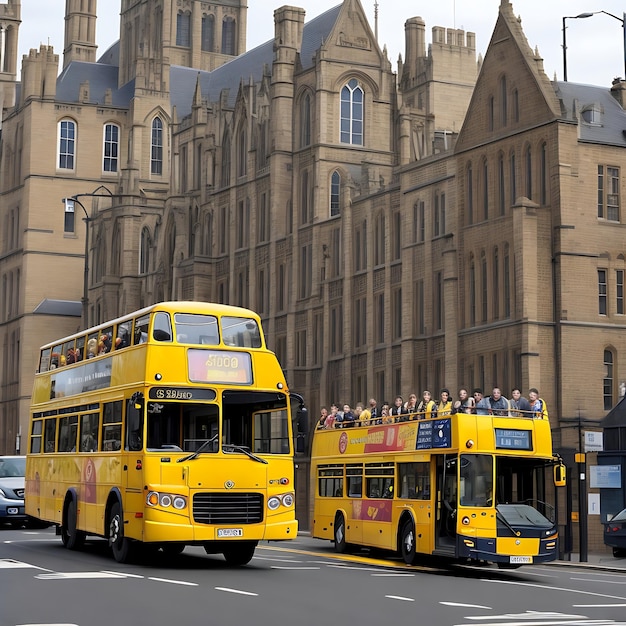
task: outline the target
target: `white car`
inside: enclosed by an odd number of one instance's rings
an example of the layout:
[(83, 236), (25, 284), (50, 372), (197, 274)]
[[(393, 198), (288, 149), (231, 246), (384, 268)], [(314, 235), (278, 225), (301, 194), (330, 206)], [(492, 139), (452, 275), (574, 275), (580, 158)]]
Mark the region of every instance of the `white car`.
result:
[(25, 472), (26, 456), (0, 456), (0, 524), (9, 523), (15, 527), (19, 527), (25, 524), (29, 520), (25, 513), (24, 501), (25, 483)]

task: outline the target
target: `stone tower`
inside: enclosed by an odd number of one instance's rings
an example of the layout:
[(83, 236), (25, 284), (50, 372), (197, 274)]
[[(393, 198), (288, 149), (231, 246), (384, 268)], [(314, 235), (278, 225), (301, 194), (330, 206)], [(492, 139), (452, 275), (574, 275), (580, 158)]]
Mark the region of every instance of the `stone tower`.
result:
[(175, 65), (210, 71), (244, 52), (246, 39), (247, 7), (245, 0), (229, 0), (207, 3), (200, 0), (163, 0), (159, 2), (152, 0), (122, 0), (120, 26), (119, 85), (123, 85), (137, 76), (137, 61), (149, 60), (151, 64)]
[(17, 0), (8, 0), (7, 4), (0, 4), (0, 102), (3, 111), (15, 105), (15, 90), (17, 74), (18, 36), (18, 32), (21, 21), (21, 3)]
[(96, 38), (97, 0), (66, 0), (64, 50), (63, 68), (73, 61), (95, 62), (97, 49)]

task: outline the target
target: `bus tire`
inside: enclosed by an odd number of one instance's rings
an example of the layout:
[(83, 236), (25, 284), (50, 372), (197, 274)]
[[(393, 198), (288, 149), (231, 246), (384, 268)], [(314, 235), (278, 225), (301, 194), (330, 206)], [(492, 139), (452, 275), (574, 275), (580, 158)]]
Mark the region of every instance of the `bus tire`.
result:
[(237, 542), (223, 550), (223, 555), (228, 565), (233, 566), (242, 566), (248, 564), (253, 557), (256, 547), (256, 542)]
[(77, 504), (75, 498), (69, 498), (65, 505), (65, 509), (63, 517), (64, 521), (61, 530), (61, 537), (63, 545), (70, 550), (77, 550), (81, 549), (84, 543), (86, 535), (83, 531), (77, 530)]
[(402, 558), (407, 565), (411, 565), (415, 564), (416, 558), (416, 536), (414, 523), (410, 520), (407, 520), (402, 527), (400, 537), (400, 549)]
[(498, 562), (496, 566), (500, 569), (504, 569), (508, 570), (519, 569), (521, 566), (521, 564), (514, 564), (503, 562)]
[(124, 524), (122, 507), (119, 502), (115, 502), (111, 509), (109, 528), (109, 536), (108, 538), (114, 559), (120, 563), (126, 563), (130, 561), (133, 550), (133, 545), (131, 540), (124, 536)]
[(334, 537), (335, 551), (339, 553), (344, 553), (348, 550), (348, 545), (346, 541), (346, 525), (344, 516), (342, 513), (338, 512), (335, 517), (334, 526)]

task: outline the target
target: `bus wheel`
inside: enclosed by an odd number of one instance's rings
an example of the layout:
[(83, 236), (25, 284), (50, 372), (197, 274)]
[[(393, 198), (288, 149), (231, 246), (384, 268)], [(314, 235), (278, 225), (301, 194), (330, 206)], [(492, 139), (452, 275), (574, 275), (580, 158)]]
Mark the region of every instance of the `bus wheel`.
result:
[(405, 563), (412, 566), (416, 560), (416, 538), (414, 525), (412, 521), (408, 520), (403, 524), (401, 532), (401, 554)]
[(111, 510), (109, 529), (109, 544), (111, 548), (113, 556), (118, 563), (126, 563), (130, 561), (133, 546), (131, 540), (124, 536), (123, 515), (121, 505), (116, 501)]
[(509, 570), (518, 569), (521, 567), (521, 564), (514, 564), (502, 562), (498, 562), (496, 566), (500, 569), (505, 569)]
[(61, 537), (63, 545), (70, 550), (79, 550), (83, 546), (86, 534), (82, 531), (77, 530), (77, 502), (72, 498), (67, 502), (64, 517), (65, 523), (61, 529)]
[(237, 542), (223, 551), (224, 557), (228, 565), (235, 566), (243, 566), (250, 562), (254, 554), (256, 546), (256, 542)]
[(339, 553), (345, 553), (347, 549), (346, 534), (346, 528), (345, 519), (342, 513), (337, 513), (335, 518), (334, 527), (334, 535), (335, 551)]

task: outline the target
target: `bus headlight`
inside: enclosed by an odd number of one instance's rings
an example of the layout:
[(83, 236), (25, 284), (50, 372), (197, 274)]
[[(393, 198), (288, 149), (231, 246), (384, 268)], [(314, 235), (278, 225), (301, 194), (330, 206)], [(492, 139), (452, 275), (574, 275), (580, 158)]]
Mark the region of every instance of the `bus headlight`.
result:
[(159, 506), (163, 508), (173, 508), (177, 510), (181, 510), (187, 508), (187, 499), (183, 496), (175, 494), (156, 492), (158, 491), (150, 491), (146, 496), (146, 505), (150, 507)]
[(294, 499), (293, 494), (289, 493), (283, 496), (282, 503), (285, 507), (290, 507), (294, 504)]
[(280, 504), (280, 501), (278, 497), (272, 497), (268, 500), (267, 504), (268, 508), (273, 511), (279, 508)]

